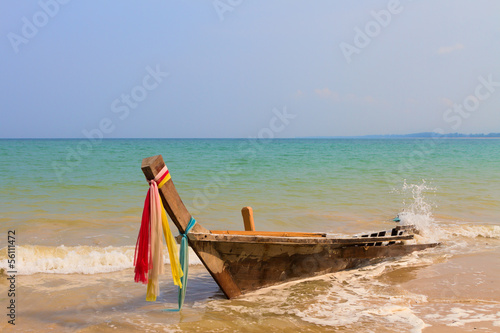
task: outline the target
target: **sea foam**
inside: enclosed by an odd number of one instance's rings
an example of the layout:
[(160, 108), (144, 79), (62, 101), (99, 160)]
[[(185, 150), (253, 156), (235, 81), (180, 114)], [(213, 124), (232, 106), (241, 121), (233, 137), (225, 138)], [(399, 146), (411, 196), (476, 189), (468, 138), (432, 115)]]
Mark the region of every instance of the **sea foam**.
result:
[[(128, 246), (116, 247), (110, 246), (106, 247), (84, 246), (66, 246), (62, 245), (57, 247), (24, 245), (16, 247), (16, 266), (17, 274), (22, 275), (29, 275), (37, 273), (68, 274), (91, 274), (112, 272), (132, 268), (133, 264), (135, 250), (135, 246)], [(0, 269), (6, 272), (8, 271), (7, 267), (6, 248), (0, 249)], [(189, 253), (190, 261), (190, 265), (197, 265), (201, 264), (194, 252), (190, 249)], [(170, 263), (167, 250), (165, 248), (165, 265)]]

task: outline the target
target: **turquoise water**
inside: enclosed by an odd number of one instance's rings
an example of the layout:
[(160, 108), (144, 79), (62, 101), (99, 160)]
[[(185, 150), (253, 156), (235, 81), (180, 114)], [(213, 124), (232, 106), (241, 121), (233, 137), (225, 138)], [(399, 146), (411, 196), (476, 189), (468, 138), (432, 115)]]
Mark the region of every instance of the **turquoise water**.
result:
[[(145, 328), (151, 331), (233, 331), (241, 326), (253, 325), (256, 332), (295, 330), (317, 332), (334, 329), (347, 331), (372, 329), (389, 331), (410, 330), (418, 331), (427, 325), (455, 325), (454, 316), (460, 308), (471, 318), (476, 311), (479, 317), (468, 323), (484, 322), (496, 327), (500, 325), (500, 300), (492, 296), (500, 283), (497, 265), (481, 266), (466, 276), (482, 278), (463, 285), (477, 284), (477, 292), (464, 300), (456, 300), (453, 295), (466, 294), (472, 288), (452, 289), (452, 298), (424, 290), (430, 285), (442, 290), (457, 284), (460, 275), (448, 273), (469, 258), (462, 271), (491, 257), (490, 264), (500, 257), (500, 139), (398, 139), (382, 140), (342, 139), (288, 139), (266, 140), (226, 139), (122, 139), (97, 142), (82, 140), (0, 140), (0, 235), (16, 229), (18, 267), (25, 305), (27, 327), (72, 331), (112, 331), (117, 327), (130, 332)], [(145, 288), (133, 282), (132, 260), (147, 184), (140, 168), (142, 158), (162, 154), (183, 201), (197, 221), (208, 229), (244, 230), (240, 210), (243, 206), (253, 206), (256, 230), (287, 231), (317, 231), (346, 234), (390, 228), (397, 213), (424, 229), (424, 241), (439, 241), (446, 245), (430, 252), (372, 268), (339, 273), (318, 281), (299, 283), (228, 302), (191, 252), (193, 268), (185, 308), (180, 317), (158, 312), (166, 303), (174, 307), (176, 291), (168, 277), (163, 278), (160, 303), (144, 303)], [(0, 269), (6, 265), (6, 236), (0, 238)], [(6, 283), (0, 284), (0, 302), (4, 300)], [(40, 311), (47, 303), (53, 311)], [(444, 264), (438, 273), (432, 268)], [(408, 304), (423, 304), (420, 308)]]
[(261, 230), (317, 230), (334, 229), (359, 220), (370, 221), (384, 221), (389, 219), (403, 207), (404, 195), (399, 192), (405, 179), (408, 184), (418, 184), (425, 180), (430, 188), (430, 200), (435, 207), (434, 214), (446, 218), (474, 222), (497, 223), (500, 215), (500, 140), (314, 140), (300, 139), (278, 140), (154, 140), (106, 140), (76, 155), (82, 140), (0, 140), (0, 188), (2, 221), (23, 228), (36, 228), (53, 223), (81, 226), (89, 223), (130, 222), (140, 216), (146, 185), (140, 167), (142, 158), (158, 154), (163, 155), (183, 200), (200, 222), (208, 228), (241, 229), (240, 208), (248, 205), (254, 208), (257, 224)]

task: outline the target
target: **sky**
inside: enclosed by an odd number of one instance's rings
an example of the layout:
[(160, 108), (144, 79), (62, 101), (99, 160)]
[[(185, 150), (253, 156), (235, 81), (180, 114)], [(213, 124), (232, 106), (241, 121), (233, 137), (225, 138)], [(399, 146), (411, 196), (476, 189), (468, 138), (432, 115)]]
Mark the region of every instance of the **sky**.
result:
[(431, 0), (371, 1), (226, 0), (114, 1), (42, 0), (37, 1), (1, 1), (0, 6), (0, 138), (219, 138), (337, 136), (410, 133), (432, 131), (447, 133), (500, 133), (500, 1)]

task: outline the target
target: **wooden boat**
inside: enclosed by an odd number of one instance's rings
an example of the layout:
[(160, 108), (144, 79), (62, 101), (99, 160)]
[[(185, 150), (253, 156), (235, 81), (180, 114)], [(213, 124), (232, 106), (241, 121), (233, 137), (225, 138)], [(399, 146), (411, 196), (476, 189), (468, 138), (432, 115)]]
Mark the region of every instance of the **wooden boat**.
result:
[[(398, 226), (390, 230), (346, 238), (331, 237), (326, 233), (282, 232), (270, 232), (250, 230), (240, 231), (207, 230), (197, 222), (188, 235), (189, 244), (226, 296), (232, 298), (265, 287), (294, 280), (330, 273), (372, 263), (385, 258), (400, 257), (413, 252), (436, 246), (438, 244), (405, 244), (414, 237), (414, 230), (410, 227)], [(179, 196), (171, 178), (159, 190), (165, 209), (180, 233), (184, 233), (192, 217)], [(148, 181), (154, 178), (165, 165), (161, 155), (145, 158), (142, 162), (142, 169)], [(252, 223), (247, 214), (245, 221), (246, 229), (253, 229), (247, 226)]]

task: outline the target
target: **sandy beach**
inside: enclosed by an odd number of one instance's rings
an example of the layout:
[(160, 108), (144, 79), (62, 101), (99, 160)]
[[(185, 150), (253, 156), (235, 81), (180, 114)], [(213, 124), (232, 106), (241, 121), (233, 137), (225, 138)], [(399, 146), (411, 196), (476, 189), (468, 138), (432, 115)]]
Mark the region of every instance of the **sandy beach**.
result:
[[(148, 332), (227, 332), (233, 331), (252, 332), (282, 332), (293, 330), (304, 332), (325, 332), (333, 328), (346, 332), (354, 330), (381, 332), (409, 331), (416, 332), (467, 332), (475, 329), (481, 332), (496, 332), (500, 326), (500, 299), (497, 292), (500, 281), (500, 239), (480, 235), (472, 239), (462, 238), (463, 244), (444, 242), (440, 248), (428, 250), (394, 261), (388, 261), (375, 265), (264, 289), (241, 298), (227, 300), (203, 267), (199, 265), (191, 265), (188, 296), (185, 307), (180, 314), (161, 311), (166, 308), (176, 308), (176, 291), (167, 273), (161, 281), (162, 294), (158, 302), (151, 304), (144, 302), (145, 286), (133, 282), (133, 269), (127, 269), (116, 272), (96, 274), (36, 274), (18, 277), (18, 303), (19, 313), (14, 331), (33, 332), (133, 332), (141, 330)], [(5, 295), (8, 287), (4, 273), (0, 287), (0, 294)], [(3, 321), (1, 329), (14, 329)], [(466, 249), (473, 244), (477, 249)]]

